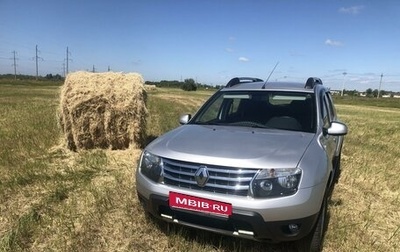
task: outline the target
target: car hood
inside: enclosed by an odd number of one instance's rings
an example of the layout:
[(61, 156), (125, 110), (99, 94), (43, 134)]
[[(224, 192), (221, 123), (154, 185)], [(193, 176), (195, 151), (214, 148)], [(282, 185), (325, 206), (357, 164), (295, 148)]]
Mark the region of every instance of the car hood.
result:
[(301, 132), (270, 129), (253, 129), (245, 127), (198, 125), (192, 125), (188, 124), (179, 127), (167, 133), (153, 141), (146, 149), (156, 155), (167, 158), (190, 162), (226, 166), (249, 168), (287, 168), (296, 167), (315, 134)]

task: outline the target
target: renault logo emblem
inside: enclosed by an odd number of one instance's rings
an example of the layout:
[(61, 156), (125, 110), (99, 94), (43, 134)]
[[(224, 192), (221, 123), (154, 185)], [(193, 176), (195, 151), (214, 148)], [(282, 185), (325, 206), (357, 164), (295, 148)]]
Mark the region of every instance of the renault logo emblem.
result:
[(198, 170), (196, 171), (195, 176), (194, 176), (198, 186), (200, 187), (204, 187), (206, 184), (209, 178), (209, 174), (208, 170), (206, 166), (200, 166)]

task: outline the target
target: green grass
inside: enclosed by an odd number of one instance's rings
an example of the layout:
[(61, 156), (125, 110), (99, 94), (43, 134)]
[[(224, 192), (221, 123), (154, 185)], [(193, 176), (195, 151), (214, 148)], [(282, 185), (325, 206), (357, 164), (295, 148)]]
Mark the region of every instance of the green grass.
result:
[[(222, 251), (292, 251), (293, 244), (270, 245), (218, 235), (164, 223), (148, 217), (143, 212), (136, 197), (134, 171), (141, 150), (133, 149), (121, 151), (99, 150), (71, 152), (60, 146), (61, 133), (56, 123), (56, 109), (59, 104), (58, 95), (59, 83), (37, 85), (33, 82), (13, 84), (0, 81), (0, 211), (0, 251)], [(342, 166), (343, 172), (329, 205), (329, 224), (325, 240), (324, 251), (400, 251), (400, 174), (398, 170), (400, 163), (400, 110), (396, 99), (345, 99), (336, 99), (338, 113), (349, 128), (343, 151)], [(194, 113), (205, 99), (212, 95), (212, 91), (186, 92), (175, 89), (160, 89), (149, 92), (147, 132), (149, 140), (179, 125), (178, 116), (184, 113)]]
[(343, 173), (334, 196), (335, 201), (342, 203), (338, 206), (332, 206), (330, 228), (327, 237), (328, 244), (340, 250), (350, 251), (354, 249), (362, 251), (397, 251), (400, 247), (399, 241), (400, 237), (398, 231), (400, 224), (398, 212), (400, 205), (400, 173), (396, 170), (400, 163), (400, 136), (397, 132), (400, 132), (400, 109), (351, 105), (337, 105), (342, 120), (346, 122), (349, 128), (349, 133), (347, 137), (342, 155)]
[(49, 87), (60, 86), (64, 83), (61, 81), (39, 80), (30, 79), (22, 80), (16, 79), (18, 80), (11, 79), (1, 78), (0, 79), (0, 85), (5, 86), (11, 86), (15, 87), (17, 86), (21, 86), (30, 87), (28, 86), (35, 87)]
[(213, 91), (209, 91), (189, 92), (178, 89), (157, 89), (159, 90), (149, 92), (149, 96), (147, 104), (147, 107), (149, 111), (147, 133), (150, 136), (158, 136), (178, 126), (179, 126), (179, 116), (188, 113), (193, 115), (205, 100), (212, 95)]
[[(0, 129), (1, 146), (0, 151), (0, 168), (1, 172), (0, 185), (0, 197), (2, 217), (0, 231), (2, 236), (0, 249), (5, 250), (16, 250), (29, 248), (34, 239), (40, 218), (32, 201), (34, 201), (34, 193), (27, 188), (36, 187), (49, 179), (47, 171), (48, 166), (47, 151), (58, 142), (59, 136), (54, 114), (57, 103), (56, 86), (50, 86), (46, 88), (22, 85), (0, 85)], [(5, 230), (2, 225), (7, 226)]]
[(338, 96), (334, 96), (335, 103), (338, 104), (354, 105), (361, 106), (368, 106), (381, 107), (400, 108), (400, 98), (377, 98), (357, 97), (346, 96), (342, 97)]

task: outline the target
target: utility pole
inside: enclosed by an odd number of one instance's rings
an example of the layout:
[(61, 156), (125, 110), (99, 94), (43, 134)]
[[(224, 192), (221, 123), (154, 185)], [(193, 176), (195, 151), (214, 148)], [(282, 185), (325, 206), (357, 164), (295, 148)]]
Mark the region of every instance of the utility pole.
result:
[(93, 64), (92, 72), (95, 73), (95, 66)]
[(68, 69), (69, 71), (68, 67), (69, 57), (68, 59), (69, 55), (68, 47), (67, 46), (66, 53), (66, 72), (68, 75)]
[(14, 64), (13, 62), (14, 70), (15, 81), (17, 79), (16, 76), (16, 71), (17, 73), (16, 68), (17, 64), (16, 63), (17, 58), (16, 57), (16, 51), (15, 50), (11, 53), (13, 53), (13, 60)]
[(382, 79), (383, 77), (383, 72), (380, 76), (380, 82), (378, 92), (377, 98), (379, 98), (381, 90)]
[(66, 67), (65, 69), (66, 65), (64, 61), (62, 65), (63, 67), (63, 76), (65, 79), (66, 75)]
[(65, 78), (67, 74), (68, 76), (69, 70), (69, 61), (72, 59), (69, 59), (69, 57), (71, 53), (70, 54), (69, 49), (67, 46), (66, 51), (66, 71), (64, 75)]
[(343, 98), (345, 86), (345, 76), (348, 74), (345, 72), (343, 72), (343, 81), (341, 95)]
[(36, 64), (36, 80), (38, 80), (38, 47), (36, 44), (36, 54), (35, 58)]
[(36, 54), (35, 54), (36, 70), (36, 80), (38, 80), (38, 61), (40, 58), (43, 62), (43, 58), (39, 57), (38, 54), (40, 51), (38, 49), (38, 45), (36, 45), (36, 50), (35, 48)]
[(108, 68), (108, 72), (112, 71), (111, 70), (109, 65)]

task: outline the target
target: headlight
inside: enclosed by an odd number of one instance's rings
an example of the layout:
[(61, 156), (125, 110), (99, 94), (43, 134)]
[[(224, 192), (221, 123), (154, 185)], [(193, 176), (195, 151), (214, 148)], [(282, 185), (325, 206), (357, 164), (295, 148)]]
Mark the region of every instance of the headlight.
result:
[(260, 170), (252, 181), (250, 187), (250, 195), (255, 198), (266, 198), (286, 196), (291, 195), (297, 192), (301, 176), (302, 171), (298, 168), (287, 168), (283, 169), (266, 169)]
[(150, 179), (156, 182), (159, 182), (163, 169), (163, 163), (161, 158), (155, 155), (154, 155), (147, 151), (144, 151), (142, 154), (139, 165), (140, 171), (143, 174)]

